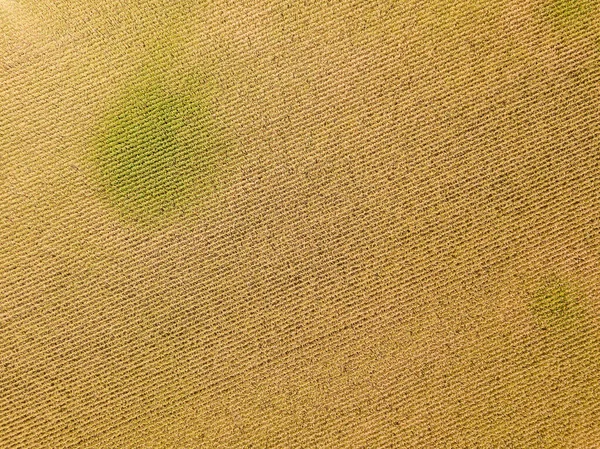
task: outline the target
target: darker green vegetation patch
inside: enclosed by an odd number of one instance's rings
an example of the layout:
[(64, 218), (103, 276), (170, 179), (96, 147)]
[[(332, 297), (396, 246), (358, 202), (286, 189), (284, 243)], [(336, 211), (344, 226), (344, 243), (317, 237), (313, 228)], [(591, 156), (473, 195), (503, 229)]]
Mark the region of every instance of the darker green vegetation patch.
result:
[(588, 0), (551, 0), (547, 5), (547, 10), (551, 20), (562, 25), (575, 26), (581, 25), (587, 21), (592, 12), (592, 1)]
[(543, 326), (555, 326), (563, 324), (574, 324), (574, 320), (579, 317), (580, 313), (578, 296), (574, 289), (570, 287), (565, 283), (556, 279), (550, 279), (534, 293), (531, 303), (531, 308), (533, 313)]
[(97, 136), (94, 159), (98, 171), (100, 183), (108, 201), (124, 218), (140, 222), (155, 221), (186, 210), (193, 204), (211, 192), (214, 187), (216, 171), (223, 154), (223, 148), (218, 130), (207, 106), (190, 95), (171, 92), (155, 84), (133, 88), (112, 108)]

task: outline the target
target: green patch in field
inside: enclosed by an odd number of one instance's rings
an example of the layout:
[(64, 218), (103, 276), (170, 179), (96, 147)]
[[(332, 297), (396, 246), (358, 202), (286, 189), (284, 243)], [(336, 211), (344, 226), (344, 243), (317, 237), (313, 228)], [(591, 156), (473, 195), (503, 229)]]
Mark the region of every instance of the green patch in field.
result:
[(564, 324), (571, 324), (580, 314), (578, 294), (572, 287), (561, 281), (553, 278), (549, 280), (540, 288), (534, 294), (531, 303), (531, 309), (537, 319), (542, 325), (555, 327)]
[(208, 195), (214, 189), (216, 172), (223, 155), (223, 146), (207, 103), (199, 100), (197, 96), (180, 90), (170, 91), (158, 82), (149, 81), (145, 83), (138, 83), (125, 94), (110, 111), (96, 137), (94, 160), (105, 197), (123, 218), (140, 223), (153, 223), (186, 211), (189, 207)]
[(590, 3), (589, 0), (553, 0), (549, 6), (549, 11), (554, 17), (562, 19), (571, 20), (579, 18), (583, 16), (589, 12), (589, 7)]
[(575, 33), (576, 36), (584, 35), (592, 31), (592, 24), (595, 16), (594, 12), (597, 8), (596, 0), (550, 0), (546, 6), (546, 17), (557, 27), (564, 32), (569, 31)]

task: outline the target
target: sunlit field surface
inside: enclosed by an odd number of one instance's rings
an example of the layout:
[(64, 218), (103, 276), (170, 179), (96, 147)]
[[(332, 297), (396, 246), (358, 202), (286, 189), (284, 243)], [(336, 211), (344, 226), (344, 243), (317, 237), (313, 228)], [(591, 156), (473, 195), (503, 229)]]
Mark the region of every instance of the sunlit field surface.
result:
[(596, 0), (200, 1), (0, 0), (0, 448), (428, 448), (596, 448), (600, 442), (600, 6)]

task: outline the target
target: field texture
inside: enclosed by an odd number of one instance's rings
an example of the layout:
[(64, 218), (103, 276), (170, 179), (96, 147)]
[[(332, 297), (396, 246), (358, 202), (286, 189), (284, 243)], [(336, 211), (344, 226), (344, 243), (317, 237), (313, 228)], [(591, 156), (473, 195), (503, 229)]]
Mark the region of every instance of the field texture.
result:
[(600, 448), (600, 1), (594, 0), (0, 0), (0, 449), (393, 448)]

